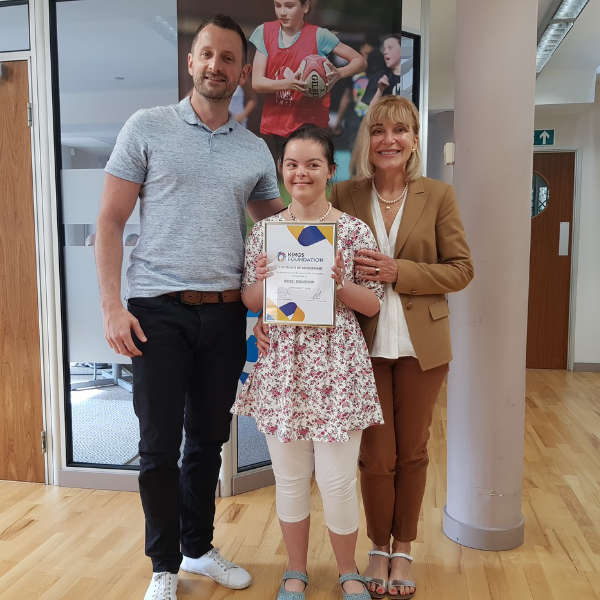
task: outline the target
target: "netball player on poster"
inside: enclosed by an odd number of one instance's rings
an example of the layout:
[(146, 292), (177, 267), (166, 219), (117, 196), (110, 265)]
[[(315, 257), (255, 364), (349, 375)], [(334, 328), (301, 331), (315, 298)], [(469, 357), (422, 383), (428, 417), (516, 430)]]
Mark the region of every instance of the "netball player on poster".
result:
[[(305, 15), (309, 12), (311, 0), (273, 0), (277, 20), (258, 26), (249, 39), (257, 49), (252, 70), (252, 86), (256, 92), (266, 94), (261, 120), (260, 133), (273, 135), (275, 149), (279, 148), (283, 140), (302, 124), (313, 123), (323, 128), (328, 128), (330, 102), (329, 91), (338, 80), (365, 71), (366, 61), (359, 53), (344, 43), (328, 30), (305, 22)], [(312, 97), (309, 93), (300, 68), (303, 60), (308, 56), (315, 55), (325, 57), (332, 53), (348, 62), (345, 66), (337, 68), (327, 60), (323, 75), (327, 80), (327, 93), (321, 97)]]

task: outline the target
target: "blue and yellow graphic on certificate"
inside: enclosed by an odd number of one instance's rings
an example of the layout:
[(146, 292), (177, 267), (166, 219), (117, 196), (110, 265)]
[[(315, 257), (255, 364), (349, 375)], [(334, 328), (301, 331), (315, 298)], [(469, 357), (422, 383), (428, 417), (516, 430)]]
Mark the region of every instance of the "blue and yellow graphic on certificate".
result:
[(265, 250), (271, 275), (264, 281), (264, 320), (272, 324), (327, 326), (335, 326), (335, 283), (331, 277), (331, 268), (334, 263), (337, 240), (337, 223), (311, 223), (268, 221), (265, 225)]

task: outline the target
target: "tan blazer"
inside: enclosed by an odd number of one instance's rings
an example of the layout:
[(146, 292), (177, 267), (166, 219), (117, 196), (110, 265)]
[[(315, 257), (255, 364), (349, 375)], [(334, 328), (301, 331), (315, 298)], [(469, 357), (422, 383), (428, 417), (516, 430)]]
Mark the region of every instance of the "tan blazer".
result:
[[(449, 325), (449, 310), (445, 294), (464, 289), (474, 276), (473, 264), (452, 186), (436, 180), (422, 177), (410, 183), (396, 243), (395, 256), (398, 266), (398, 278), (394, 289), (400, 295), (411, 339), (421, 368), (427, 370), (452, 361)], [(362, 220), (369, 226), (376, 237), (371, 205), (372, 182), (365, 180), (350, 180), (335, 185), (329, 199), (335, 207)], [(379, 315), (368, 317), (357, 314), (367, 345), (371, 349)]]

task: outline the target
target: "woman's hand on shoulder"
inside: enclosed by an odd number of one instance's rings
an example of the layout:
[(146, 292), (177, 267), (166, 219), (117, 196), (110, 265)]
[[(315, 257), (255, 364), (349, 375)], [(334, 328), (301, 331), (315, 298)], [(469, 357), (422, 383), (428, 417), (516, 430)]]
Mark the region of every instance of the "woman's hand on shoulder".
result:
[(359, 271), (363, 279), (369, 281), (377, 281), (395, 283), (398, 277), (398, 268), (396, 260), (378, 251), (367, 249), (362, 249), (355, 255), (355, 270)]

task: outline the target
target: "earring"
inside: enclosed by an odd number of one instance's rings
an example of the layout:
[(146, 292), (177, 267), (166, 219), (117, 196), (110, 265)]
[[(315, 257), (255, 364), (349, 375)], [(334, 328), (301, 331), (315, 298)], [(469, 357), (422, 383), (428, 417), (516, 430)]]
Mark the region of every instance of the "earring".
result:
[(410, 151), (413, 153), (417, 150), (414, 148)]

